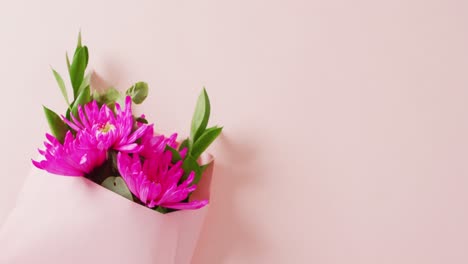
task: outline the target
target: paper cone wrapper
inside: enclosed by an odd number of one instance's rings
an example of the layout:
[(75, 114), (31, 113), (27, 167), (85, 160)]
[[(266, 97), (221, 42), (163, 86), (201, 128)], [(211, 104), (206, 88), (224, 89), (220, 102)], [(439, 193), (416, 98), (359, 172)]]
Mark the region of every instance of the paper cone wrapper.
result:
[[(209, 206), (196, 210), (185, 210), (162, 214), (133, 202), (82, 177), (69, 177), (53, 175), (34, 168), (26, 180), (15, 207), (0, 230), (0, 264), (30, 264), (34, 263), (55, 264), (98, 264), (190, 264), (197, 240)], [(213, 162), (204, 173), (196, 192), (192, 195), (192, 199), (209, 199), (210, 183), (213, 170)], [(211, 156), (203, 156), (202, 164), (211, 161)]]

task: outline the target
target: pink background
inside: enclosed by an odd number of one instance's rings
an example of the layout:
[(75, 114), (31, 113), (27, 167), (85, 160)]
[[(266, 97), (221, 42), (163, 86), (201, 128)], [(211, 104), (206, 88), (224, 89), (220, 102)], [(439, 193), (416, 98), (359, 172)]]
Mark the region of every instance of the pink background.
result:
[(212, 206), (193, 263), (317, 263), (321, 264), (468, 263), (468, 103), (468, 1), (421, 0), (375, 1), (314, 0), (187, 1), (63, 1), (59, 0), (25, 1), (0, 1), (0, 68), (2, 101), (0, 105), (1, 137), (0, 222), (14, 204), (15, 196), (30, 168), (30, 159), (41, 144), (47, 126), (40, 106), (44, 104), (56, 110), (65, 110), (65, 105), (49, 69), (50, 64), (65, 76), (65, 50), (72, 51), (80, 27), (90, 51), (91, 65), (104, 82), (123, 89), (140, 80), (146, 80), (152, 89), (145, 106), (140, 108), (164, 132), (179, 131), (186, 136), (196, 98), (202, 86), (206, 86), (212, 99), (212, 123), (225, 125), (225, 133), (211, 150), (217, 157)]

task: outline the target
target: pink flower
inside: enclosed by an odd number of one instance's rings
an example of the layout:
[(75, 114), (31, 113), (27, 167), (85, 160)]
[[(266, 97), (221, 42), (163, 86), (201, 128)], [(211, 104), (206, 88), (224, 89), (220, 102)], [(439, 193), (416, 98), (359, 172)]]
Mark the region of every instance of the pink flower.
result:
[(126, 106), (124, 111), (122, 111), (120, 105), (116, 103), (116, 114), (105, 104), (100, 109), (96, 101), (90, 102), (84, 106), (84, 112), (81, 106), (78, 106), (78, 118), (71, 115), (72, 122), (63, 117), (64, 121), (74, 130), (78, 132), (77, 136), (82, 143), (86, 145), (93, 145), (102, 150), (114, 149), (119, 151), (130, 152), (138, 152), (143, 148), (137, 144), (136, 140), (140, 138), (149, 126), (147, 125), (141, 125), (132, 133), (134, 122), (131, 107), (131, 97), (127, 95), (125, 102)]
[(39, 150), (39, 153), (46, 159), (39, 162), (33, 160), (32, 162), (37, 168), (42, 169), (54, 174), (69, 176), (83, 176), (91, 172), (95, 168), (103, 164), (106, 159), (106, 151), (88, 146), (81, 145), (77, 139), (74, 139), (70, 131), (68, 131), (62, 144), (54, 137), (49, 134), (45, 134), (49, 142), (44, 142), (46, 150)]
[(196, 189), (196, 185), (191, 185), (195, 176), (193, 172), (190, 173), (186, 180), (179, 184), (179, 182), (184, 172), (182, 168), (182, 160), (173, 165), (171, 162), (172, 156), (171, 152), (167, 151), (160, 155), (149, 158), (142, 163), (138, 154), (133, 154), (133, 157), (125, 153), (119, 153), (117, 157), (118, 169), (129, 189), (135, 196), (139, 198), (142, 203), (151, 208), (158, 206), (175, 209), (197, 209), (205, 206), (208, 202), (207, 200), (186, 202), (182, 202), (192, 192)]
[[(169, 137), (165, 137), (164, 135), (154, 135), (154, 131), (153, 126), (150, 126), (141, 137), (141, 144), (142, 148), (139, 154), (144, 157), (148, 158), (162, 155), (165, 151), (167, 145), (173, 148), (177, 148), (177, 141), (176, 143), (177, 136), (176, 132)], [(180, 152), (181, 157), (184, 158), (187, 152), (187, 149), (185, 149)]]

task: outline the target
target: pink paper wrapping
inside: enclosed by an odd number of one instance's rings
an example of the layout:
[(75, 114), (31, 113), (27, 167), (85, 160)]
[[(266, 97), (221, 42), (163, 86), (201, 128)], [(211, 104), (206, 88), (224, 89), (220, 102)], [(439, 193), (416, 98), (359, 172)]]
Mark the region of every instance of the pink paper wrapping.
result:
[[(163, 215), (126, 199), (84, 178), (52, 175), (34, 168), (26, 181), (15, 207), (0, 230), (0, 264), (30, 264), (34, 263), (61, 264), (87, 263), (112, 264), (186, 264), (190, 263), (207, 210), (208, 206), (200, 209), (179, 211)], [(211, 164), (205, 172), (197, 190), (193, 195), (193, 199), (208, 198), (213, 167)], [(204, 161), (211, 158), (205, 155)]]

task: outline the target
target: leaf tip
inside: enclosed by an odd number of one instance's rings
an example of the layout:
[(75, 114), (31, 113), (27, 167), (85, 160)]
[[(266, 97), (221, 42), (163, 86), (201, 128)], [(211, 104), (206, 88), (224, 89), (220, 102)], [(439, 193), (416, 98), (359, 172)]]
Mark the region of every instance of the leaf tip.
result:
[(79, 30), (77, 43), (77, 47), (82, 47), (82, 38), (81, 27)]

